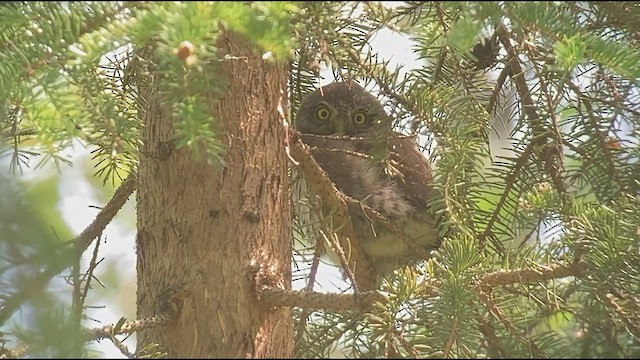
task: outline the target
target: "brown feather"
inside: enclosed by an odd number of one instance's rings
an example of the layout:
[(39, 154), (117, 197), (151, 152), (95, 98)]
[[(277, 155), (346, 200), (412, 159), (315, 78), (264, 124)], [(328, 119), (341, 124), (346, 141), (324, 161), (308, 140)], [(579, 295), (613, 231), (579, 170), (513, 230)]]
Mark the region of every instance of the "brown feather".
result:
[[(301, 133), (301, 140), (310, 146), (310, 152), (338, 189), (356, 201), (349, 208), (349, 213), (363, 250), (371, 259), (379, 273), (386, 273), (413, 259), (424, 258), (420, 249), (427, 250), (437, 247), (440, 243), (432, 215), (428, 214), (427, 207), (432, 189), (432, 176), (429, 162), (420, 151), (414, 136), (405, 136), (391, 130), (391, 119), (376, 98), (354, 83), (334, 83), (312, 93), (305, 97), (296, 115), (296, 127)], [(361, 111), (366, 109), (367, 123), (358, 125), (353, 122), (353, 111)], [(319, 119), (317, 106), (326, 106), (335, 117)], [(367, 214), (362, 205), (376, 212), (386, 220), (380, 221)], [(395, 230), (383, 222), (389, 222)]]
[(419, 209), (426, 209), (428, 200), (431, 190), (432, 175), (429, 162), (420, 151), (415, 141), (415, 137), (399, 136), (394, 138), (390, 142), (390, 151), (392, 160), (398, 163), (399, 171), (394, 179), (400, 187), (402, 192), (407, 195), (407, 199), (411, 202)]

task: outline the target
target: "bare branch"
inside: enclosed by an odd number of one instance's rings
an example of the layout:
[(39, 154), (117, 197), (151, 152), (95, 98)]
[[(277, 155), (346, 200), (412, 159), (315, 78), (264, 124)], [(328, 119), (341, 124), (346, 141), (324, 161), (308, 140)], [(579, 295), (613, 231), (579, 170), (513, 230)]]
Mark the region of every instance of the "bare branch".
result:
[(128, 358), (135, 358), (136, 356), (128, 350), (127, 346), (113, 335), (109, 338), (113, 343), (120, 351), (120, 352)]
[(298, 167), (305, 179), (312, 193), (316, 194), (322, 198), (322, 211), (327, 214), (332, 213), (336, 219), (345, 219), (344, 223), (339, 225), (336, 231), (340, 244), (343, 249), (350, 249), (349, 265), (354, 272), (358, 285), (361, 290), (373, 290), (375, 286), (375, 273), (371, 265), (358, 242), (350, 240), (357, 239), (356, 233), (351, 222), (346, 202), (340, 191), (339, 192), (335, 186), (318, 164), (309, 152), (308, 147), (300, 139), (298, 133), (293, 133), (292, 139), (291, 154), (299, 164)]
[(160, 315), (122, 323), (121, 325), (117, 324), (111, 324), (96, 328), (90, 329), (85, 329), (85, 342), (110, 338), (115, 335), (130, 334), (138, 330), (153, 328), (170, 324), (176, 318), (168, 315)]
[(493, 301), (490, 293), (481, 290), (479, 291), (480, 299), (483, 301), (489, 312), (502, 322), (506, 329), (526, 346), (532, 353), (535, 358), (549, 358), (544, 352), (540, 350), (536, 344), (530, 339), (521, 334), (511, 320), (506, 315)]
[(72, 240), (74, 248), (78, 254), (82, 254), (90, 245), (96, 237), (100, 235), (104, 229), (111, 221), (116, 214), (122, 207), (136, 188), (137, 176), (135, 173), (131, 173), (122, 183), (118, 188), (109, 202), (103, 207), (94, 220), (82, 233)]
[(156, 315), (128, 322), (123, 317), (117, 324), (111, 324), (97, 328), (84, 330), (85, 336), (85, 341), (100, 340), (98, 339), (110, 338), (115, 335), (130, 334), (137, 330), (164, 326), (172, 323), (178, 318), (186, 297), (189, 296), (189, 292), (182, 287), (168, 286), (160, 292), (157, 299)]
[[(542, 147), (542, 158), (545, 163), (545, 167), (559, 192), (566, 192), (566, 187), (560, 175), (563, 168), (561, 143), (559, 134), (557, 133), (558, 129), (554, 129), (554, 133), (549, 133), (541, 122), (541, 118), (536, 110), (534, 101), (525, 79), (523, 70), (519, 61), (518, 54), (510, 42), (510, 32), (504, 24), (500, 24), (496, 29), (496, 33), (500, 41), (507, 51), (509, 58), (507, 66), (511, 68), (510, 75), (514, 82), (522, 103), (522, 107), (529, 120), (533, 134), (532, 143)], [(553, 138), (551, 142), (546, 142), (549, 137)]]
[[(321, 241), (316, 241), (316, 246), (313, 257), (309, 274), (308, 282), (303, 291), (313, 291), (321, 255), (324, 251), (324, 243)], [(307, 321), (308, 317), (312, 314), (313, 310), (304, 307), (300, 316), (300, 320), (294, 329), (295, 333), (294, 343), (298, 344), (302, 337)]]
[[(346, 310), (360, 309), (365, 310), (372, 306), (375, 301), (386, 303), (388, 298), (380, 291), (369, 291), (356, 294), (339, 294), (321, 293), (305, 290), (301, 291), (287, 290), (267, 286), (263, 286), (260, 290), (260, 300), (268, 306), (294, 306), (304, 308), (323, 309)], [(571, 265), (561, 265), (514, 270), (510, 271), (500, 270), (482, 275), (475, 280), (474, 284), (480, 292), (488, 292), (493, 286), (504, 286), (514, 284), (525, 284), (572, 276), (579, 276), (586, 271), (587, 266), (584, 262)], [(424, 281), (417, 290), (422, 297), (435, 297), (439, 295), (438, 288), (441, 284), (441, 280), (435, 279)]]
[(570, 276), (579, 276), (586, 271), (587, 267), (585, 263), (582, 262), (572, 265), (540, 266), (537, 268), (522, 269), (509, 271), (504, 270), (500, 270), (490, 273), (481, 276), (477, 283), (481, 286), (501, 286), (518, 283), (519, 284), (525, 284)]

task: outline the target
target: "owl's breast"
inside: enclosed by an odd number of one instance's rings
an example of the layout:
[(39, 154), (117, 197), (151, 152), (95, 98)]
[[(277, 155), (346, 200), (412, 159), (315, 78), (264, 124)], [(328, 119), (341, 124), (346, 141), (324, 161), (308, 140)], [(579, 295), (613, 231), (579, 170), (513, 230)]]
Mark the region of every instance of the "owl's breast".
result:
[(323, 137), (304, 135), (301, 137), (305, 143), (310, 146), (311, 153), (318, 164), (327, 174), (336, 187), (345, 194), (355, 199), (362, 200), (364, 196), (375, 189), (377, 178), (374, 170), (369, 166), (366, 158), (359, 156), (355, 149), (353, 141), (347, 137)]
[(358, 204), (349, 205), (349, 212), (358, 236), (359, 243), (379, 274), (387, 273), (413, 260), (425, 257), (429, 250), (439, 246), (439, 238), (432, 217), (427, 215), (424, 199), (428, 193), (428, 169), (415, 175), (406, 171), (400, 179), (393, 178), (386, 174), (380, 164), (371, 160), (367, 153), (368, 148), (358, 138), (315, 136), (303, 135), (302, 139), (309, 146), (315, 160), (341, 192), (374, 210), (397, 226), (401, 234), (378, 223), (363, 213), (363, 208)]
[(375, 226), (370, 219), (360, 216), (352, 216), (358, 230), (360, 244), (379, 274), (388, 273), (401, 266), (405, 265), (411, 261), (420, 259), (432, 249), (437, 248), (440, 242), (432, 217), (425, 214), (416, 214), (405, 220), (394, 221), (403, 235), (398, 234), (381, 226)]

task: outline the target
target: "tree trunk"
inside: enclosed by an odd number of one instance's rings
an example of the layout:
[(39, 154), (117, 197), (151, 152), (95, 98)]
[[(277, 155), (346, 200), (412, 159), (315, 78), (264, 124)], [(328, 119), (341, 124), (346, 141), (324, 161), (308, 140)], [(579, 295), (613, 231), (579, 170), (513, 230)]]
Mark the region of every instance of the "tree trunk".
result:
[(276, 108), (280, 99), (286, 105), (286, 66), (265, 63), (247, 42), (234, 35), (222, 34), (217, 43), (221, 58), (228, 54), (235, 58), (223, 61), (218, 78), (223, 79), (226, 87), (219, 100), (211, 109), (222, 125), (225, 133), (220, 135), (226, 145), (225, 166), (209, 165), (204, 160), (196, 161), (188, 148), (181, 149), (165, 154), (176, 136), (170, 112), (151, 91), (152, 85), (141, 92), (148, 102), (143, 134), (144, 150), (140, 159), (137, 201), (138, 236), (137, 241), (137, 299), (138, 319), (157, 314), (165, 289), (181, 288), (187, 291), (178, 318), (172, 325), (140, 331), (138, 335), (138, 350), (151, 343), (160, 344), (169, 357), (292, 357), (292, 322), (290, 308), (262, 308), (254, 293), (255, 282), (249, 269), (253, 260), (275, 267), (276, 281), (288, 290), (291, 283), (291, 225), (287, 191), (287, 158), (284, 152), (285, 132)]

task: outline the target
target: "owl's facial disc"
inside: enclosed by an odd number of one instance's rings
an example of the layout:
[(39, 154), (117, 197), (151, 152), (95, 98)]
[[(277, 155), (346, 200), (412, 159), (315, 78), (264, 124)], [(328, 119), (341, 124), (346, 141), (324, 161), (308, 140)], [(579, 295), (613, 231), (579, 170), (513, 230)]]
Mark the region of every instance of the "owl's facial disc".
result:
[(370, 94), (356, 83), (348, 82), (335, 82), (313, 92), (309, 94), (303, 99), (296, 115), (296, 128), (303, 133), (322, 135), (332, 135), (365, 136), (376, 128), (383, 127), (386, 119), (385, 111), (375, 97)]
[(328, 131), (332, 134), (341, 135), (351, 135), (352, 131), (353, 125), (348, 113), (335, 108), (326, 103), (321, 103), (316, 109), (316, 119), (326, 128), (331, 129)]
[(316, 116), (317, 120), (327, 126), (331, 129), (331, 134), (340, 135), (347, 135), (352, 136), (364, 133), (370, 126), (367, 112), (363, 109), (351, 110), (347, 109), (333, 108), (326, 104), (320, 104), (316, 110)]

